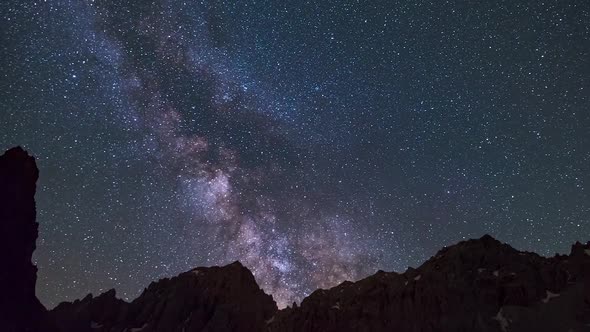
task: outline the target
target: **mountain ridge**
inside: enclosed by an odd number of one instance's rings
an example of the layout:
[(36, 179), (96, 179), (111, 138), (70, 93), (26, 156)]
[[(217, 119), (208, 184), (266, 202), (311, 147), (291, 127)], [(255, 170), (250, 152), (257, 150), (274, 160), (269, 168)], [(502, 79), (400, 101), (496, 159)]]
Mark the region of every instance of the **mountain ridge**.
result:
[[(249, 279), (248, 283), (273, 303), (266, 306), (266, 313), (258, 319), (255, 329), (214, 326), (214, 330), (267, 331), (374, 331), (389, 330), (412, 331), (417, 330), (436, 331), (441, 321), (429, 322), (426, 327), (418, 326), (395, 325), (394, 315), (385, 315), (382, 308), (374, 307), (380, 301), (370, 301), (366, 298), (383, 296), (391, 291), (406, 295), (423, 308), (428, 308), (445, 297), (437, 294), (437, 288), (420, 291), (422, 284), (440, 285), (439, 273), (457, 278), (459, 272), (470, 275), (470, 280), (479, 286), (468, 286), (458, 283), (456, 289), (479, 290), (484, 298), (494, 297), (493, 302), (474, 302), (480, 307), (490, 307), (486, 319), (478, 318), (484, 322), (473, 321), (475, 325), (461, 326), (464, 320), (449, 320), (461, 323), (444, 330), (497, 331), (511, 331), (510, 326), (521, 326), (514, 331), (528, 331), (530, 326), (534, 326), (534, 331), (586, 331), (590, 324), (590, 242), (573, 244), (569, 255), (557, 255), (547, 258), (532, 252), (522, 252), (485, 234), (482, 238), (466, 240), (443, 248), (417, 268), (409, 268), (403, 273), (379, 271), (356, 282), (345, 281), (329, 289), (318, 289), (302, 300), (301, 304), (279, 310), (271, 296), (264, 293), (256, 283), (251, 272), (238, 261), (224, 266), (198, 267), (171, 278), (164, 278), (151, 283), (137, 299), (127, 303), (115, 298), (115, 291), (111, 290), (96, 297), (98, 304), (101, 297), (112, 298), (109, 307), (116, 307), (117, 300), (130, 305), (134, 303), (150, 307), (149, 303), (141, 298), (150, 290), (162, 290), (178, 278), (206, 276), (210, 280), (223, 280), (225, 274), (233, 275), (238, 271)], [(538, 306), (558, 307), (552, 303), (562, 297), (582, 305), (583, 309), (572, 316), (561, 314), (556, 317), (545, 313), (541, 319), (536, 311), (545, 312)], [(95, 326), (90, 331), (125, 331), (123, 327), (96, 316), (77, 326), (60, 325), (63, 331), (84, 331), (83, 326)], [(66, 310), (69, 305), (83, 307), (84, 302), (91, 303), (93, 298), (90, 294), (82, 300), (63, 302), (50, 312), (59, 322), (75, 316), (71, 311), (82, 312), (78, 309)], [(184, 324), (190, 317), (184, 316), (181, 325), (169, 330), (157, 325), (151, 328), (150, 322), (130, 324), (127, 328), (140, 328), (144, 331), (209, 330), (205, 327), (193, 329)], [(418, 316), (411, 322), (426, 322), (444, 312), (440, 306), (426, 314), (403, 309), (398, 317)], [(461, 316), (468, 311), (464, 304), (441, 303), (457, 307)], [(363, 307), (370, 307), (374, 315), (359, 314), (358, 303)], [(497, 294), (490, 292), (489, 286), (496, 278), (499, 285)], [(222, 272), (213, 277), (208, 274), (213, 271)], [(356, 324), (345, 317), (360, 320)], [(565, 321), (569, 324), (567, 328), (561, 326)], [(434, 301), (430, 298), (423, 295), (434, 295)], [(530, 280), (542, 281), (537, 285)], [(507, 254), (512, 260), (505, 261)], [(383, 326), (374, 326), (381, 321)], [(338, 317), (338, 312), (342, 312), (342, 317)]]

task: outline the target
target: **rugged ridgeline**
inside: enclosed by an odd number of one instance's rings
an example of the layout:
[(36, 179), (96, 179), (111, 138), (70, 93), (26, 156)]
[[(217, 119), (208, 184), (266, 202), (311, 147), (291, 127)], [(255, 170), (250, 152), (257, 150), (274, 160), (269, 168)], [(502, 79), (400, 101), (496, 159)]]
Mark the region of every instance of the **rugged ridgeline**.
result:
[(317, 290), (296, 307), (278, 310), (272, 298), (260, 289), (250, 271), (238, 262), (222, 267), (199, 268), (152, 283), (137, 299), (130, 303), (117, 299), (114, 289), (96, 297), (91, 295), (71, 303), (62, 303), (48, 313), (35, 296), (36, 267), (30, 262), (37, 235), (34, 198), (35, 186), (38, 172), (33, 158), (18, 147), (0, 157), (0, 260), (3, 267), (0, 271), (0, 331), (13, 332), (61, 332), (244, 331), (473, 331), (590, 331), (590, 244), (573, 244), (571, 254), (545, 258), (534, 253), (520, 252), (486, 235), (480, 239), (465, 241), (443, 249), (417, 269), (409, 269), (402, 274), (381, 271), (358, 282), (346, 282), (327, 290)]
[(269, 326), (271, 331), (536, 331), (565, 331), (590, 331), (590, 242), (585, 245), (575, 243), (570, 255), (545, 258), (533, 253), (520, 252), (486, 235), (480, 239), (465, 241), (443, 249), (417, 269), (409, 269), (403, 274), (379, 271), (374, 275), (356, 282), (346, 282), (328, 290), (318, 290), (302, 301), (301, 306), (280, 311), (273, 319)]
[(545, 258), (533, 253), (520, 252), (486, 235), (480, 239), (466, 241), (444, 249), (417, 269), (410, 269), (403, 274), (381, 272), (356, 282), (347, 282), (328, 290), (318, 290), (305, 299), (300, 306), (278, 311), (272, 298), (259, 289), (250, 271), (237, 262), (224, 267), (198, 268), (170, 279), (164, 279), (151, 284), (138, 299), (130, 303), (116, 299), (113, 290), (95, 298), (89, 295), (85, 299), (71, 303), (62, 303), (51, 312), (63, 332), (84, 331), (136, 331), (364, 331), (565, 331), (590, 331), (590, 244), (575, 244), (570, 255)]
[(153, 283), (133, 302), (127, 303), (116, 298), (114, 289), (95, 298), (89, 295), (82, 300), (59, 305), (51, 312), (62, 332), (106, 331), (140, 331), (144, 332), (161, 331), (177, 332), (188, 331), (264, 331), (268, 320), (276, 313), (277, 307), (271, 296), (264, 293), (259, 287), (250, 271), (239, 263), (239, 261), (223, 267), (201, 267), (169, 279), (163, 279)]
[(46, 310), (36, 297), (35, 290), (37, 268), (32, 263), (32, 255), (36, 247), (36, 241), (38, 234), (38, 227), (34, 197), (39, 173), (34, 158), (29, 156), (25, 151), (18, 147), (6, 151), (0, 158), (0, 326), (0, 330), (8, 332), (37, 331), (41, 328), (45, 331), (52, 330), (49, 323), (45, 320)]

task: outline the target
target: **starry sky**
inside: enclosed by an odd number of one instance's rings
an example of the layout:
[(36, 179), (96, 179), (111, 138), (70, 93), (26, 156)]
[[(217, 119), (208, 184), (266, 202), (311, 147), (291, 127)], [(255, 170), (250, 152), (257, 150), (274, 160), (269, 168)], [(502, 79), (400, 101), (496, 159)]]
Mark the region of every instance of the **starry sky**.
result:
[(520, 249), (547, 255), (567, 252), (575, 240), (590, 240), (590, 2), (583, 0), (551, 1), (291, 1), (155, 0), (151, 1), (67, 0), (22, 1), (1, 1), (0, 149), (21, 145), (37, 157), (40, 174), (37, 196), (40, 236), (34, 258), (39, 266), (37, 294), (47, 307), (116, 287), (119, 296), (131, 301), (152, 281), (200, 266), (221, 265), (240, 260), (281, 307), (303, 298), (313, 290), (368, 276), (378, 269), (404, 271), (407, 266), (417, 266), (443, 246), (487, 233)]

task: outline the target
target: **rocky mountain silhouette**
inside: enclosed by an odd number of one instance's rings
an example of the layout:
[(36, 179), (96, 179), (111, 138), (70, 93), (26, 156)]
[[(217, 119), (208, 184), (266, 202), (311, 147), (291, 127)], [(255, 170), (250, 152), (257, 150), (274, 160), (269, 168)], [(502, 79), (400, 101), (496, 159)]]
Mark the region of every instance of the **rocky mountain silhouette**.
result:
[(267, 322), (277, 311), (276, 304), (270, 295), (265, 294), (259, 287), (250, 271), (238, 262), (223, 267), (200, 267), (172, 278), (154, 282), (133, 302), (127, 303), (115, 297), (115, 291), (111, 290), (95, 298), (89, 295), (82, 300), (58, 305), (51, 313), (63, 332), (104, 331), (140, 331), (144, 332), (163, 331), (265, 331)]
[(373, 275), (355, 282), (346, 281), (335, 287), (325, 290), (316, 290), (300, 304), (279, 311), (271, 296), (264, 293), (249, 270), (238, 262), (221, 267), (200, 267), (171, 278), (166, 278), (150, 284), (136, 300), (127, 302), (117, 298), (114, 289), (95, 297), (90, 294), (81, 300), (62, 303), (48, 313), (35, 296), (36, 267), (30, 262), (37, 236), (34, 195), (38, 171), (34, 159), (19, 147), (6, 152), (0, 159), (0, 255), (3, 268), (0, 272), (0, 331), (15, 332), (33, 331), (87, 332), (220, 331), (474, 331), (590, 331), (590, 243), (574, 243), (570, 254), (546, 258), (530, 252), (521, 252), (486, 235), (479, 239), (464, 241), (443, 249), (419, 267), (400, 273), (379, 271)]
[(317, 290), (302, 301), (301, 306), (279, 311), (269, 326), (270, 331), (539, 331), (590, 331), (590, 242), (585, 245), (577, 243), (573, 246), (570, 255), (545, 258), (533, 253), (521, 252), (486, 235), (479, 239), (465, 241), (443, 249), (417, 269), (410, 268), (402, 274), (380, 271), (373, 275), (357, 282), (346, 282), (328, 290)]

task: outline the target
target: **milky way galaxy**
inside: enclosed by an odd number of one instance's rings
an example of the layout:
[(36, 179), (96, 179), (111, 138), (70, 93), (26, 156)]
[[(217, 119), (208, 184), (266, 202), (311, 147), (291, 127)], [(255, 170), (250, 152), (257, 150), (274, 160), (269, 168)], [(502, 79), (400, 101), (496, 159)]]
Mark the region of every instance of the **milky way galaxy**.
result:
[(280, 3), (275, 1), (179, 1), (48, 0), (41, 2), (6, 1), (2, 3), (2, 86), (0, 122), (0, 148), (22, 145), (37, 157), (41, 175), (37, 197), (40, 238), (35, 256), (39, 269), (38, 295), (47, 307), (114, 287), (121, 298), (134, 299), (150, 281), (204, 265), (222, 265), (238, 260), (251, 269), (260, 285), (283, 307), (301, 299), (317, 288), (329, 288), (345, 280), (357, 280), (380, 269), (399, 271), (418, 264), (444, 245), (488, 233), (521, 249), (550, 254), (567, 251), (569, 244), (590, 232), (590, 113), (590, 54), (589, 5), (584, 1), (526, 4), (509, 1), (470, 4), (458, 2), (333, 1)]

